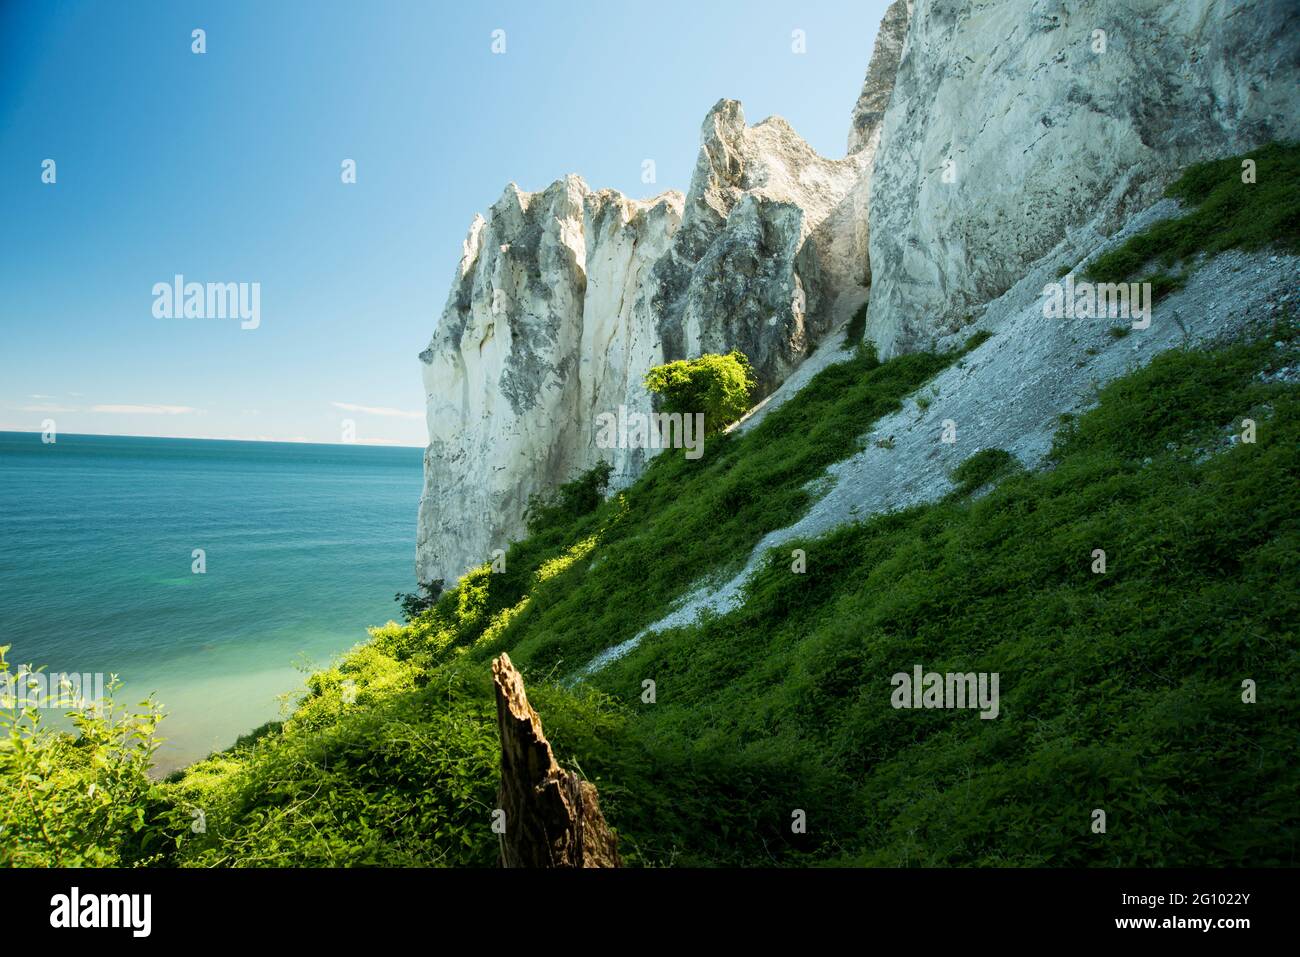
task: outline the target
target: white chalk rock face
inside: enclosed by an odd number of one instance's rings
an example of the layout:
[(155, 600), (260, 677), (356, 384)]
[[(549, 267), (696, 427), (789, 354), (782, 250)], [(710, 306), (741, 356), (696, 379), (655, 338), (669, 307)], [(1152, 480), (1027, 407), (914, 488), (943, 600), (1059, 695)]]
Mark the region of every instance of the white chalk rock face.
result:
[(852, 114), (848, 145), (849, 154), (856, 154), (865, 171), (854, 184), (843, 234), (851, 239), (852, 258), (860, 270), (858, 282), (865, 290), (871, 286), (869, 212), (875, 155), (879, 148), (883, 119), (890, 100), (907, 33), (913, 4), (911, 0), (895, 0), (886, 10), (879, 28), (864, 84)]
[(827, 330), (863, 298), (865, 274), (853, 228), (852, 188), (866, 167), (860, 156), (834, 160), (821, 157), (778, 116), (747, 127), (740, 102), (723, 99), (710, 111), (702, 126), (702, 143), (685, 205), (682, 225), (668, 254), (656, 263), (641, 306), (662, 337), (667, 357), (676, 358), (739, 348), (756, 368), (760, 398), (779, 385)]
[[(582, 334), (577, 364), (580, 401), (576, 414), (581, 449), (576, 470), (586, 470), (602, 459), (613, 464), (612, 487), (624, 487), (642, 472), (652, 451), (639, 448), (599, 448), (597, 421), (602, 414), (616, 415), (620, 405), (634, 411), (650, 411), (651, 398), (642, 381), (649, 368), (665, 361), (658, 331), (635, 311), (641, 289), (656, 262), (666, 253), (682, 219), (683, 196), (675, 191), (648, 202), (632, 201), (615, 190), (604, 190), (588, 196), (584, 220), (587, 284), (583, 305)], [(561, 482), (574, 476), (567, 475), (557, 478)]]
[(582, 303), (586, 288), (583, 222), (587, 189), (578, 177), (568, 177), (540, 193), (527, 194), (511, 184), (484, 218), (472, 223), (444, 313), (429, 347), (422, 355), (429, 435), (417, 539), (417, 571), (421, 581), (459, 577), (469, 566), (490, 560), (492, 551), (506, 546), (500, 516), (514, 516), (513, 533), (529, 497), (549, 475), (566, 475), (575, 462), (578, 398), (576, 365), (582, 334)]
[(1184, 165), (1300, 135), (1300, 6), (1290, 0), (1096, 0), (1088, 3), (1054, 0), (915, 0), (873, 167), (869, 207), (872, 286), (867, 330), (887, 356), (924, 344), (935, 334), (952, 331), (1013, 284), (1072, 228), (1089, 223), (1109, 236), (1129, 217), (1151, 204)]
[(866, 149), (874, 149), (879, 139), (879, 130), (889, 104), (909, 25), (914, 0), (894, 0), (886, 10), (879, 28), (863, 86), (853, 111), (848, 143), (848, 153), (856, 153)]
[(636, 202), (613, 190), (592, 191), (575, 175), (531, 195), (511, 185), (488, 213), (472, 224), (447, 304), (429, 347), (422, 354), (429, 436), (417, 540), (417, 574), (422, 583), (442, 578), (449, 584), (525, 533), (524, 513), (531, 495), (553, 489), (604, 459), (614, 466), (613, 487), (626, 485), (641, 473), (654, 449), (598, 447), (600, 416), (652, 410), (642, 379), (649, 368), (665, 361), (740, 348), (755, 366), (762, 395), (778, 386), (833, 323), (864, 298), (865, 268), (855, 234), (852, 188), (866, 165), (861, 155), (833, 161), (819, 156), (779, 117), (747, 128), (740, 103), (723, 99), (707, 115), (690, 190)]

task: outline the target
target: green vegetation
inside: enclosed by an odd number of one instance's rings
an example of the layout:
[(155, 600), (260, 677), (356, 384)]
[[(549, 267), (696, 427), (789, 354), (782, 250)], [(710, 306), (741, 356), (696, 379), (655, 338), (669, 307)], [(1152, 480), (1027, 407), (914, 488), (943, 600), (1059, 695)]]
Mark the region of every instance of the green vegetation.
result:
[[(1149, 263), (1156, 262), (1164, 268), (1142, 277), (1141, 282), (1150, 282), (1155, 302), (1186, 283), (1187, 273), (1169, 273), (1169, 269), (1200, 253), (1214, 254), (1232, 248), (1254, 250), (1274, 245), (1291, 252), (1300, 251), (1300, 191), (1294, 187), (1300, 175), (1300, 144), (1274, 143), (1248, 154), (1191, 165), (1164, 193), (1193, 208), (1184, 215), (1157, 224), (1097, 258), (1087, 266), (1088, 279), (1101, 282), (1131, 281)], [(1243, 182), (1243, 161), (1255, 162), (1254, 182)]]
[[(1005, 450), (982, 450), (954, 469), (952, 496), (781, 547), (764, 558), (739, 609), (646, 637), (622, 658), (574, 684), (592, 656), (643, 632), (704, 578), (734, 575), (766, 532), (792, 524), (811, 503), (807, 485), (957, 355), (912, 354), (879, 365), (864, 355), (821, 372), (800, 394), (747, 432), (715, 436), (699, 461), (665, 451), (634, 486), (589, 508), (554, 512), (508, 552), (505, 573), (478, 568), (408, 625), (389, 624), (312, 681), (296, 714), (128, 800), (168, 852), (161, 862), (191, 865), (492, 864), (497, 751), (488, 661), (504, 648), (521, 669), (560, 760), (593, 780), (632, 865), (1295, 865), (1300, 827), (1295, 760), (1300, 556), (1300, 403), (1295, 386), (1259, 375), (1300, 360), (1293, 324), (1207, 351), (1174, 350), (1101, 390), (1097, 408), (1063, 422), (1047, 468), (1024, 471)], [(891, 708), (891, 676), (919, 664), (927, 670), (1000, 673), (1000, 714)], [(128, 827), (104, 836), (124, 863), (159, 862), (135, 850), (141, 838)], [(31, 824), (13, 832), (30, 860), (49, 851)], [(1245, 416), (1258, 422), (1258, 441), (1228, 443)], [(52, 784), (36, 800), (72, 803), (64, 784)], [(1107, 810), (1107, 834), (1090, 833), (1092, 809)], [(71, 831), (94, 819), (73, 807), (63, 826)], [(1241, 702), (1244, 678), (1258, 683), (1259, 704)], [(793, 810), (807, 812), (807, 834), (791, 833)], [(793, 549), (806, 551), (806, 572), (792, 571)], [(1106, 550), (1107, 570), (1094, 574), (1094, 549)], [(644, 680), (655, 681), (655, 703), (643, 702)], [(66, 742), (51, 760), (71, 762)], [(201, 809), (205, 831), (188, 827)]]
[(574, 480), (563, 484), (551, 494), (531, 496), (525, 514), (529, 534), (536, 535), (548, 528), (564, 525), (593, 511), (603, 502), (612, 472), (612, 465), (602, 460)]
[(205, 829), (200, 833), (185, 831), (173, 862), (197, 866), (456, 866), (493, 864), (495, 853), (491, 833), (479, 834), (495, 802), (497, 754), (494, 706), (482, 688), (449, 673), (432, 682), (428, 655), (414, 658), (395, 645), (394, 636), (412, 629), (389, 624), (333, 668), (311, 677), (309, 696), (286, 723), (192, 767), (161, 787), (187, 821), (202, 812)]
[[(1206, 352), (1173, 352), (1102, 392), (1100, 405), (1062, 433), (1049, 470), (1011, 474), (977, 502), (953, 499), (864, 522), (806, 543), (808, 573), (791, 574), (788, 551), (772, 555), (737, 613), (653, 637), (595, 678), (600, 687), (637, 710), (632, 733), (646, 744), (646, 769), (691, 767), (699, 810), (690, 816), (649, 784), (631, 789), (651, 807), (620, 805), (620, 826), (690, 860), (752, 863), (825, 861), (872, 864), (1293, 864), (1300, 813), (1293, 798), (1300, 777), (1291, 758), (1295, 734), (1297, 574), (1300, 570), (1300, 405), (1293, 387), (1261, 384), (1256, 371), (1284, 362), (1267, 341)], [(888, 703), (888, 677), (917, 663), (938, 671), (996, 671), (1002, 674), (1002, 716), (987, 722), (968, 712), (895, 712)], [(1224, 450), (1222, 428), (1264, 407), (1272, 410), (1261, 442)], [(1005, 458), (992, 452), (975, 457), (956, 477), (979, 482)], [(1274, 690), (1271, 702), (1245, 706), (1239, 697), (1244, 676)], [(1096, 806), (1109, 809), (1106, 838), (1089, 834), (1087, 817)], [(790, 808), (808, 811), (808, 836), (789, 835)], [(634, 704), (643, 677), (657, 680), (657, 704)], [(1092, 550), (1103, 546), (1110, 557), (1106, 575), (1091, 573)], [(625, 787), (634, 779), (625, 771), (612, 775)]]
[(433, 606), (444, 589), (446, 583), (442, 578), (432, 582), (419, 584), (416, 593), (396, 593), (394, 599), (402, 610), (404, 620), (410, 622)]
[(976, 453), (959, 465), (952, 473), (951, 478), (958, 487), (958, 494), (966, 495), (974, 492), (1000, 477), (1018, 468), (1018, 462), (1013, 455), (1001, 449), (991, 448)]
[(10, 675), (9, 646), (0, 646), (0, 679), (13, 679), (15, 696), (7, 701), (0, 689), (0, 865), (27, 867), (109, 867), (156, 863), (168, 848), (172, 811), (147, 775), (157, 744), (156, 733), (162, 713), (151, 698), (133, 710), (113, 701), (110, 694), (121, 686), (115, 679), (108, 684), (109, 699), (100, 713), (88, 706), (68, 710), (77, 734), (59, 733), (44, 727), (41, 709), (25, 706), (24, 688), (30, 680), (21, 673)]
[(865, 335), (868, 304), (864, 302), (850, 319), (845, 327), (844, 346), (853, 346), (863, 342)]
[(755, 380), (749, 361), (742, 352), (734, 350), (726, 355), (706, 354), (695, 359), (679, 360), (651, 368), (644, 378), (645, 387), (658, 397), (658, 410), (671, 414), (691, 415), (703, 412), (706, 434), (717, 434), (737, 420), (748, 410)]

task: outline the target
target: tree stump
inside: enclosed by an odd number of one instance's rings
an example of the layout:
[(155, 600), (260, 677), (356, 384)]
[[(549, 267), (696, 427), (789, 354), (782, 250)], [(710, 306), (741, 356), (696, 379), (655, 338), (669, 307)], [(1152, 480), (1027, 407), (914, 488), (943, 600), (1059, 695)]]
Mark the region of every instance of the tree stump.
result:
[(617, 839), (601, 815), (595, 786), (559, 766), (544, 735), (540, 719), (527, 700), (523, 680), (505, 652), (492, 663), (501, 751), (501, 776), (497, 802), (504, 815), (504, 830), (500, 835), (500, 862), (502, 867), (569, 868), (622, 866), (617, 849)]

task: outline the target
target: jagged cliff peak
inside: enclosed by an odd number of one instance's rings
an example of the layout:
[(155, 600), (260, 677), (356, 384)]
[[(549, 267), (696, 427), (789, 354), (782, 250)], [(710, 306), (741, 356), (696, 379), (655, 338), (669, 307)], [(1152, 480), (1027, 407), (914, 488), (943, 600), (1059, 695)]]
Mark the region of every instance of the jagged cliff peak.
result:
[(853, 110), (847, 149), (850, 154), (859, 152), (871, 146), (878, 140), (878, 133), (891, 97), (913, 9), (913, 0), (895, 0), (886, 10), (879, 28), (863, 87)]
[(739, 348), (751, 358), (764, 394), (777, 386), (823, 334), (864, 298), (866, 237), (858, 227), (853, 189), (867, 168), (862, 157), (822, 158), (779, 116), (748, 126), (740, 101), (722, 98), (705, 116), (689, 190), (635, 200), (614, 189), (593, 190), (577, 175), (566, 176), (538, 192), (527, 193), (513, 183), (469, 229), (445, 309), (422, 359), (430, 436), (417, 542), (417, 569), (420, 580), (455, 579), (523, 533), (523, 514), (531, 495), (553, 488), (603, 459), (614, 465), (614, 485), (627, 484), (641, 472), (652, 450), (597, 448), (594, 421), (601, 412), (651, 409), (642, 379), (651, 366), (677, 358)]

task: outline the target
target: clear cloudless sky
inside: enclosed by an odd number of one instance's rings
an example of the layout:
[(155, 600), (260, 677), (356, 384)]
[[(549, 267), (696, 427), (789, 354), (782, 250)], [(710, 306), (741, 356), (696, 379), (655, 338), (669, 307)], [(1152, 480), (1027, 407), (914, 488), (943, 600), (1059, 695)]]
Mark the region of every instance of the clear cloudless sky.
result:
[[(639, 197), (688, 186), (704, 114), (720, 97), (740, 98), (750, 123), (781, 114), (824, 156), (844, 156), (849, 121), (887, 0), (662, 0), (658, 2), (288, 2), (0, 2), (0, 430), (39, 431), (48, 418), (63, 432), (339, 442), (344, 418), (354, 420), (358, 443), (425, 443), (419, 358), (441, 312), (468, 225), (511, 181), (534, 191), (570, 172)], [(155, 319), (152, 287), (180, 273), (189, 281), (261, 283), (261, 326), (243, 331), (234, 320)], [(356, 161), (357, 184), (341, 183), (343, 160)], [(190, 51), (195, 28), (206, 30), (206, 54)], [(658, 167), (654, 186), (640, 181), (645, 158)], [(41, 182), (45, 159), (56, 160), (57, 183)], [(505, 30), (505, 54), (492, 53), (494, 30)], [(794, 30), (806, 35), (806, 53), (792, 52)]]

